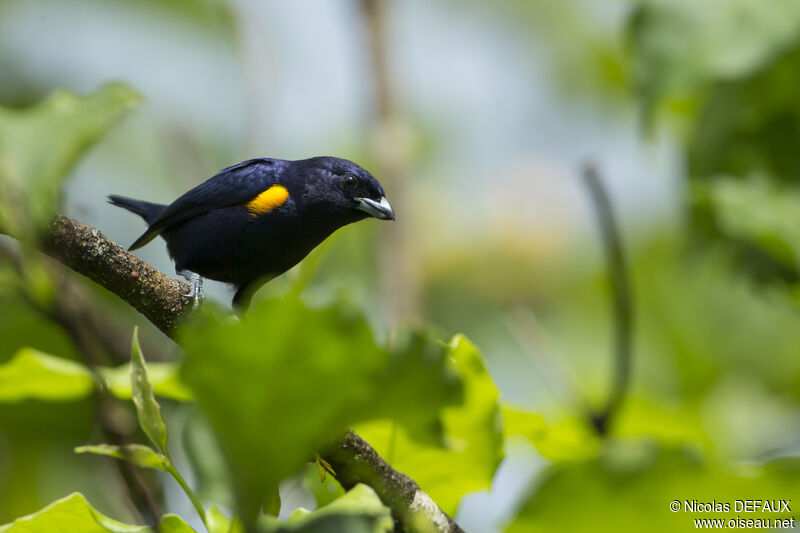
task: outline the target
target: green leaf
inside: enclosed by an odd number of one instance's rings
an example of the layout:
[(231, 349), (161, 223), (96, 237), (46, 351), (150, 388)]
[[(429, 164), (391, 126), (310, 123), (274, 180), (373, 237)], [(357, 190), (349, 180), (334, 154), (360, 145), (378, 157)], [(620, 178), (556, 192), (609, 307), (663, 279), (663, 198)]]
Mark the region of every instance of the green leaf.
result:
[[(182, 329), (179, 341), (188, 353), (181, 374), (210, 421), (231, 469), (240, 510), (244, 519), (253, 519), (267, 493), (283, 479), (298, 472), (320, 447), (338, 435), (354, 422), (376, 416), (401, 418), (417, 427), (429, 426), (445, 399), (452, 402), (458, 391), (458, 383), (447, 369), (444, 349), (436, 346), (423, 349), (411, 343), (409, 352), (385, 350), (377, 346), (364, 318), (345, 304), (312, 310), (294, 297), (277, 301), (267, 301), (252, 309), (245, 320), (233, 322), (206, 304)], [(413, 380), (422, 379), (419, 368), (426, 368), (435, 378), (424, 377), (429, 385), (441, 387), (445, 392), (431, 390), (429, 394), (420, 394)], [(404, 395), (404, 400), (386, 397), (390, 390)], [(417, 358), (418, 363), (404, 365), (404, 357)]]
[(74, 448), (75, 453), (89, 453), (117, 458), (131, 463), (142, 468), (149, 468), (163, 471), (167, 471), (168, 459), (148, 446), (137, 444), (117, 445), (101, 444), (99, 445), (85, 445)]
[(704, 84), (716, 79), (730, 80), (752, 73), (797, 41), (800, 36), (800, 4), (794, 0), (777, 0), (770, 3), (769, 9), (765, 9), (762, 0), (647, 0), (642, 2), (631, 18), (630, 28), (633, 39), (634, 64), (639, 90), (648, 111), (664, 100), (676, 110), (697, 97)]
[(145, 533), (153, 531), (146, 526), (138, 526), (126, 524), (107, 517), (92, 508), (83, 495), (79, 493), (73, 493), (66, 497), (56, 501), (37, 512), (20, 518), (9, 524), (0, 527), (0, 533), (43, 533), (64, 532), (87, 533)]
[(800, 270), (800, 189), (792, 186), (778, 186), (763, 180), (743, 180), (718, 178), (703, 186), (713, 207), (716, 221), (720, 230), (726, 237), (760, 247), (789, 269)]
[[(165, 514), (158, 528), (158, 533), (196, 533), (180, 516), (173, 514)], [(209, 533), (214, 533), (213, 531)]]
[(163, 454), (168, 456), (167, 447), (167, 429), (160, 412), (160, 407), (154, 396), (152, 386), (149, 381), (146, 367), (138, 339), (138, 328), (134, 328), (132, 340), (131, 387), (133, 401), (136, 407), (139, 423), (145, 433)]
[[(747, 499), (796, 499), (800, 494), (795, 477), (796, 473), (783, 468), (784, 475), (769, 467), (751, 467), (742, 472), (725, 469), (688, 449), (663, 447), (653, 444), (653, 440), (628, 440), (613, 441), (596, 457), (583, 461), (558, 463), (547, 469), (533, 482), (534, 490), (507, 531), (511, 533), (546, 531), (593, 531), (600, 525), (613, 525), (613, 530), (618, 532), (659, 531), (671, 532), (693, 530), (695, 518), (735, 518), (738, 514), (743, 518), (788, 518), (790, 513), (776, 513), (745, 515), (734, 511), (733, 501)], [(730, 512), (695, 513), (684, 510), (685, 501), (730, 503)], [(680, 511), (672, 512), (668, 505), (676, 499), (680, 504)]]
[(244, 530), (241, 523), (237, 520), (232, 521), (226, 516), (222, 512), (216, 505), (212, 505), (206, 514), (207, 524), (209, 533), (243, 533)]
[[(147, 370), (148, 379), (153, 388), (153, 392), (157, 396), (178, 401), (190, 401), (194, 399), (190, 391), (178, 378), (179, 364), (168, 362), (166, 363), (147, 363)], [(131, 364), (126, 364), (116, 367), (98, 367), (98, 372), (105, 381), (105, 385), (112, 394), (121, 399), (128, 400), (132, 398), (131, 389)]]
[(124, 84), (109, 84), (84, 97), (63, 91), (56, 92), (35, 107), (19, 110), (0, 107), (0, 231), (22, 238), (48, 223), (57, 211), (61, 197), (61, 182), (82, 154), (94, 143), (139, 100), (138, 94)]
[(394, 422), (383, 420), (359, 424), (354, 429), (375, 448), (396, 469), (412, 477), (429, 496), (448, 514), (454, 514), (460, 500), (465, 494), (490, 487), (495, 471), (501, 460), (503, 439), (498, 402), (498, 391), (486, 369), (482, 355), (466, 337), (458, 335), (453, 338), (448, 347), (454, 369), (460, 376), (464, 386), (464, 404), (458, 406), (443, 409), (444, 447), (416, 440)]
[[(84, 398), (91, 394), (96, 385), (93, 374), (85, 366), (74, 361), (42, 352), (35, 349), (26, 347), (17, 351), (10, 360), (0, 365), (0, 402), (18, 402), (27, 399), (62, 401)], [(179, 401), (189, 401), (193, 399), (191, 392), (180, 380), (178, 376), (179, 366), (174, 363), (152, 363), (147, 365), (147, 374), (156, 395)], [(110, 392), (121, 399), (131, 399), (131, 365), (127, 364), (116, 367), (98, 367), (97, 371)]]
[(18, 402), (28, 399), (59, 401), (80, 399), (89, 395), (95, 387), (91, 372), (81, 364), (41, 352), (32, 348), (22, 348), (8, 361), (0, 366), (0, 402)]
[(504, 432), (505, 436), (519, 435), (529, 440), (536, 448), (539, 453), (546, 458), (555, 461), (566, 461), (583, 460), (587, 458), (596, 456), (600, 442), (594, 430), (589, 425), (586, 419), (573, 414), (553, 421), (549, 420), (540, 413), (531, 412), (509, 404), (503, 404), (502, 411)]
[(330, 503), (345, 494), (345, 492), (337, 480), (332, 475), (327, 475), (322, 480), (317, 464), (310, 463), (306, 465), (303, 483), (305, 487), (309, 489), (317, 502), (317, 506), (321, 507)]
[(264, 516), (259, 520), (260, 530), (264, 533), (309, 533), (343, 531), (350, 533), (388, 533), (394, 530), (394, 523), (389, 509), (383, 505), (381, 501), (372, 488), (362, 484), (358, 484), (345, 494), (331, 503), (315, 511), (311, 512), (301, 508), (294, 512), (290, 517), (288, 523), (279, 521), (272, 517)]
[(449, 361), (450, 349), (441, 342), (431, 342), (430, 334), (423, 330), (406, 329), (395, 333), (389, 347), (389, 362), (379, 379), (382, 389), (367, 412), (365, 418), (380, 418), (389, 413), (406, 429), (412, 438), (434, 445), (442, 445), (443, 431), (441, 413), (436, 409), (414, 409), (413, 405), (423, 398), (432, 405), (444, 406), (459, 403), (463, 400), (463, 392), (458, 377), (465, 377), (461, 368)]
[(307, 523), (312, 520), (317, 520), (321, 517), (340, 515), (350, 515), (374, 519), (375, 525), (374, 531), (393, 531), (394, 526), (390, 511), (383, 503), (372, 488), (363, 484), (359, 484), (331, 503), (305, 516), (293, 516), (289, 518), (289, 522), (302, 523)]

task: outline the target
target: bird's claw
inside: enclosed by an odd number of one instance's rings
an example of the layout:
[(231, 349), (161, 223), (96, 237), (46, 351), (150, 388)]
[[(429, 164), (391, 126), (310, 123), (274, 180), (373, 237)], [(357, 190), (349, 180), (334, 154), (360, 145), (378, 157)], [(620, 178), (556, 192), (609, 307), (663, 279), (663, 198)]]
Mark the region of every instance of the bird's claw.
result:
[(177, 273), (189, 280), (190, 288), (189, 292), (182, 295), (186, 298), (193, 300), (192, 309), (195, 310), (199, 308), (200, 304), (204, 301), (205, 297), (202, 289), (203, 279), (199, 274), (189, 271), (181, 271)]

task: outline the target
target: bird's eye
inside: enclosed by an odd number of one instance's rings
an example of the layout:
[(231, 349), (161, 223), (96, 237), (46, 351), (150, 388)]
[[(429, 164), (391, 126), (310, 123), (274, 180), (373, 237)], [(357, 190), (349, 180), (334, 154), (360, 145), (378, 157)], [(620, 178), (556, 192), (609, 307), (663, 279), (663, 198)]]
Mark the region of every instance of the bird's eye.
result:
[(344, 174), (341, 179), (342, 181), (342, 186), (346, 189), (353, 189), (357, 187), (358, 183), (358, 178), (351, 174)]

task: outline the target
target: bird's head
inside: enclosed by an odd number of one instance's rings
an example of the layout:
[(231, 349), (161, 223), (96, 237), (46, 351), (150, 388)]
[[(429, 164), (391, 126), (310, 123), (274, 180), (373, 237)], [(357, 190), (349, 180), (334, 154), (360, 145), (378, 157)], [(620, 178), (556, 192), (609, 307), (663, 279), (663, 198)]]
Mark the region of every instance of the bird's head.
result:
[(345, 223), (352, 222), (371, 216), (383, 220), (395, 220), (394, 212), (386, 197), (382, 185), (366, 170), (349, 160), (326, 156), (293, 162), (299, 175), (303, 176), (304, 188), (303, 199), (306, 207), (316, 210), (321, 210), (341, 218)]

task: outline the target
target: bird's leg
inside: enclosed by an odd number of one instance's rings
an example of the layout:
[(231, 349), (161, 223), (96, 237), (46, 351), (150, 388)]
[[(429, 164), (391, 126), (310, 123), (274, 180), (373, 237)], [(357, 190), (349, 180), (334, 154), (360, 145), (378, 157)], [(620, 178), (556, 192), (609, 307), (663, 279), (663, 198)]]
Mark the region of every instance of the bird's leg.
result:
[(202, 290), (203, 278), (197, 273), (187, 270), (178, 270), (177, 274), (184, 277), (190, 283), (191, 287), (189, 293), (184, 294), (185, 297), (193, 299), (193, 310), (195, 310), (199, 307), (201, 302), (204, 301), (205, 296)]

